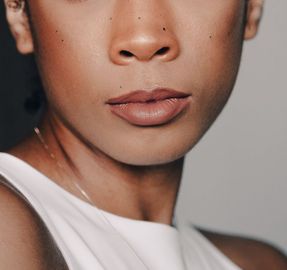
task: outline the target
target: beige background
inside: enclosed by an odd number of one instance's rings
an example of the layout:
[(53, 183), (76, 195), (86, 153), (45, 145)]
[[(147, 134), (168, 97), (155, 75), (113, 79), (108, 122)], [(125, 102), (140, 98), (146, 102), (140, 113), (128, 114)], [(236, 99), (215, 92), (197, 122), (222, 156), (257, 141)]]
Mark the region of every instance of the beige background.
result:
[(287, 252), (287, 81), (287, 0), (267, 0), (263, 20), (259, 34), (256, 39), (245, 43), (241, 67), (236, 86), (227, 106), (214, 125), (202, 140), (186, 159), (183, 183), (179, 200), (179, 213), (189, 217), (194, 223), (215, 229), (258, 237), (270, 241)]

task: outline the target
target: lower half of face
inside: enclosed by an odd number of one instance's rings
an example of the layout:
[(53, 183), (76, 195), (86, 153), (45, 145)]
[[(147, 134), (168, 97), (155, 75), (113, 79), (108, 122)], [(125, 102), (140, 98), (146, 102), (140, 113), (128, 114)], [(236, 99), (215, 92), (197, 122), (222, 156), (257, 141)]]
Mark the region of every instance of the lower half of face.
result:
[[(36, 56), (49, 103), (66, 126), (74, 130), (95, 149), (120, 162), (136, 165), (147, 165), (168, 163), (185, 155), (199, 140), (214, 121), (226, 103), (234, 85), (240, 61), (242, 41), (244, 1), (232, 0), (224, 0), (192, 1), (188, 0), (166, 1), (89, 0), (72, 2), (68, 0), (56, 1), (39, 0), (30, 3), (36, 48)], [(131, 122), (113, 113), (107, 100), (140, 89), (149, 91), (155, 88), (171, 88), (188, 94), (186, 105), (177, 115), (161, 123), (146, 125)], [(168, 50), (159, 51), (167, 46)]]

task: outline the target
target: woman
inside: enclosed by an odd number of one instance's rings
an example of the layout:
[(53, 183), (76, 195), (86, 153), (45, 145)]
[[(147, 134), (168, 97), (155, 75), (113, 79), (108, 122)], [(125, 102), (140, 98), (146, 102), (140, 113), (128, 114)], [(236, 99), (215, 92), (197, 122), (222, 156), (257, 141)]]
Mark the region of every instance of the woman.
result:
[(228, 269), (287, 269), (286, 258), (275, 249), (260, 242), (198, 230), (181, 224), (174, 216), (174, 209), (181, 178), (185, 154), (197, 143), (216, 118), (227, 101), (235, 82), (240, 62), (243, 41), (253, 38), (256, 34), (261, 16), (263, 4), (261, 0), (240, 1), (236, 0), (181, 1), (73, 0), (53, 1), (43, 0), (35, 1), (5, 0), (8, 22), (19, 52), (23, 54), (34, 53), (47, 99), (46, 110), (42, 121), (31, 136), (1, 156), (1, 230), (0, 261), (3, 269)]

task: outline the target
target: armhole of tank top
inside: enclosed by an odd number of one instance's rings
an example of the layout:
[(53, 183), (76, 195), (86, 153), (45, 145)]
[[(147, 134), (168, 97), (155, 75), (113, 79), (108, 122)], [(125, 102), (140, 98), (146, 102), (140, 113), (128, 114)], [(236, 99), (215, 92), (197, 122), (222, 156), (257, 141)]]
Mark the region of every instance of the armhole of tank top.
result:
[(48, 229), (45, 223), (29, 201), (25, 196), (24, 194), (23, 194), (11, 183), (0, 173), (0, 185), (2, 185), (6, 187), (10, 190), (17, 196), (21, 198), (23, 202), (33, 213), (36, 217), (40, 223), (43, 229), (43, 233), (45, 234), (45, 238), (48, 242), (49, 240), (49, 245), (53, 248), (55, 256), (52, 256), (57, 264), (59, 265), (59, 269), (58, 267), (54, 270), (69, 270), (68, 265), (54, 238)]

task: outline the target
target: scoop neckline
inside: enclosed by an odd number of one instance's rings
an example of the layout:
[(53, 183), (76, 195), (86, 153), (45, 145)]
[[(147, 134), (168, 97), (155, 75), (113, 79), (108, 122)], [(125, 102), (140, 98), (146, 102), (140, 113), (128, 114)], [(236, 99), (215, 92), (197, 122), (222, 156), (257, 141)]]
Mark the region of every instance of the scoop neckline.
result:
[[(172, 231), (178, 232), (178, 229), (176, 225), (174, 226), (168, 224), (152, 221), (136, 219), (131, 218), (119, 215), (102, 209), (86, 201), (72, 193), (67, 190), (61, 186), (52, 179), (40, 171), (24, 160), (23, 160), (19, 158), (18, 157), (6, 152), (0, 152), (0, 155), (5, 156), (13, 160), (13, 159), (17, 162), (21, 163), (27, 168), (31, 170), (42, 177), (47, 183), (55, 188), (60, 192), (61, 192), (72, 199), (73, 200), (79, 203), (85, 207), (95, 211), (103, 212), (106, 216), (116, 219), (131, 223), (138, 224), (143, 224), (143, 225), (163, 227), (171, 230)], [(175, 214), (173, 219), (177, 221), (177, 217)]]

